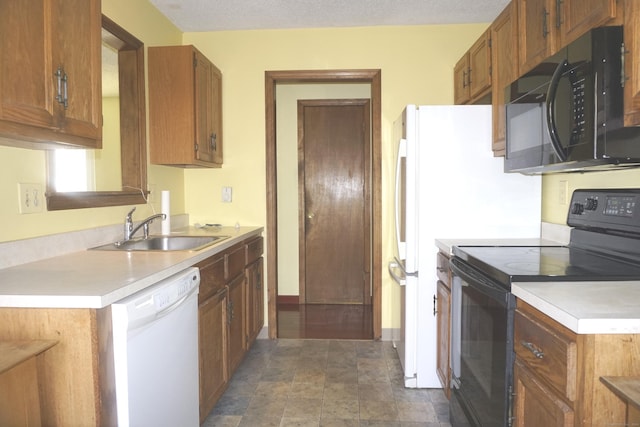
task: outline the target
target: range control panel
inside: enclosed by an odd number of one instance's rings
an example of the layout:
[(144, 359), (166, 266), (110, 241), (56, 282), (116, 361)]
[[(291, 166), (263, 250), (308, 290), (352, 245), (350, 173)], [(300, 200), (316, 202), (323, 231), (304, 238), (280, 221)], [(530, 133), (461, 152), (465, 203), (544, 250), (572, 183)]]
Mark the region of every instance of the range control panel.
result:
[(567, 220), (567, 224), (572, 227), (636, 233), (640, 233), (640, 189), (604, 189), (584, 190), (580, 189), (573, 192)]

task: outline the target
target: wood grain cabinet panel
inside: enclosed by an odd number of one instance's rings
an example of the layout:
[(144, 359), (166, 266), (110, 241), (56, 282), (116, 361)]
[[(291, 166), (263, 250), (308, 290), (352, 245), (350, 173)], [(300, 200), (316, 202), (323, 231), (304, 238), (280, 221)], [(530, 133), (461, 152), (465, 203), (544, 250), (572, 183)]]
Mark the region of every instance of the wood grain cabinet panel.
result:
[(50, 148), (57, 145), (69, 145), (91, 148), (101, 148), (102, 138), (101, 53), (101, 9), (99, 0), (68, 0), (62, 1), (40, 0), (34, 1), (15, 0), (0, 2), (0, 138), (3, 144), (22, 146), (29, 148)]
[(454, 104), (461, 104), (474, 103), (477, 99), (486, 95), (491, 87), (491, 62), (490, 31), (487, 29), (463, 56), (454, 67)]
[(228, 291), (228, 303), (227, 310), (228, 332), (229, 370), (231, 374), (236, 370), (243, 358), (247, 347), (247, 341), (245, 333), (246, 309), (245, 303), (246, 299), (246, 281), (243, 273), (234, 279), (227, 285)]
[(438, 345), (437, 354), (437, 374), (446, 396), (450, 398), (450, 388), (451, 374), (450, 370), (451, 326), (451, 275), (449, 265), (449, 257), (441, 251), (437, 253), (437, 294), (434, 302), (437, 327), (437, 341)]
[(564, 46), (573, 41), (593, 28), (603, 25), (616, 18), (617, 10), (617, 0), (518, 0), (519, 36), (519, 74), (523, 75)]
[(514, 342), (516, 358), (514, 381), (514, 406), (515, 426), (524, 427), (543, 425), (592, 427), (624, 425), (626, 416), (625, 404), (599, 380), (604, 376), (640, 376), (640, 336), (636, 334), (576, 334), (549, 317), (518, 299), (514, 328)]
[(151, 163), (179, 167), (221, 167), (223, 159), (222, 116), (222, 75), (219, 69), (199, 51), (194, 46), (163, 46), (148, 48), (149, 111), (150, 131), (150, 155)]
[(215, 405), (217, 401), (226, 389), (229, 379), (227, 341), (227, 288), (223, 287), (218, 293), (211, 296), (199, 304), (199, 353), (200, 403), (200, 421), (203, 422)]
[(636, 0), (624, 0), (624, 38), (625, 52), (624, 73), (625, 77), (624, 96), (624, 112), (625, 110), (624, 123), (625, 126), (636, 126), (640, 125), (640, 3)]
[(518, 26), (517, 5), (511, 1), (491, 25), (491, 39), (492, 71), (491, 75), (492, 81), (492, 127), (493, 131), (492, 150), (495, 156), (504, 156), (506, 146), (506, 114), (505, 105), (506, 99), (505, 90), (518, 76)]
[(545, 384), (540, 381), (537, 376), (532, 373), (520, 362), (516, 361), (514, 372), (514, 421), (512, 425), (515, 427), (538, 427), (542, 426), (553, 427), (574, 427), (574, 412), (572, 408), (560, 398), (556, 392), (547, 388)]
[(248, 346), (256, 339), (264, 324), (264, 305), (263, 258), (259, 258), (246, 267), (247, 293), (247, 302), (246, 306), (247, 314), (247, 328)]

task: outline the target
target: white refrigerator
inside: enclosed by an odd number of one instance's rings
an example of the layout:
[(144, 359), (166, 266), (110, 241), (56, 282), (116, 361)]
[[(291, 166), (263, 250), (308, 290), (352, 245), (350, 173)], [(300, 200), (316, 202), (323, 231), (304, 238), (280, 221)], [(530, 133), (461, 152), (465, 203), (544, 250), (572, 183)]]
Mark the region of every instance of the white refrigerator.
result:
[(441, 388), (436, 372), (437, 330), (433, 306), (436, 293), (436, 239), (479, 238), (540, 238), (541, 214), (541, 177), (503, 173), (503, 157), (494, 157), (491, 149), (492, 133), (492, 106), (422, 106), (408, 105), (394, 125), (394, 139), (397, 144), (395, 215), (396, 252), (388, 267), (391, 276), (400, 289), (400, 299), (393, 302), (393, 310), (400, 311), (401, 325), (394, 332), (393, 340), (403, 368), (406, 388)]

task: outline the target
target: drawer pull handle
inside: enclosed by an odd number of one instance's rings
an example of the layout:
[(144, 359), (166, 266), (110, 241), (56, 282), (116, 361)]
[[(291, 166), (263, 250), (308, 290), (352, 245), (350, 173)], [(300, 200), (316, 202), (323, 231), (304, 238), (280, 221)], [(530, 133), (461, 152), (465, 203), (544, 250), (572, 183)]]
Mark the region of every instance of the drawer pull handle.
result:
[(535, 357), (539, 359), (543, 359), (544, 355), (543, 351), (539, 350), (535, 345), (529, 342), (523, 341), (521, 341), (521, 345), (523, 346), (533, 353)]

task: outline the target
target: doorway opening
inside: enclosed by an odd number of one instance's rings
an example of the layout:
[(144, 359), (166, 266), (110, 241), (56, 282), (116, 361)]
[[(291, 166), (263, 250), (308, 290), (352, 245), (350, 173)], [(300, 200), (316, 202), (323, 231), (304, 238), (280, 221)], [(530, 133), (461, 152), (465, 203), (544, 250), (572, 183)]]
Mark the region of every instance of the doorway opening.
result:
[[(369, 169), (371, 175), (367, 179), (370, 185), (370, 216), (368, 249), (370, 262), (369, 276), (366, 280), (370, 285), (370, 304), (362, 306), (368, 309), (366, 316), (361, 316), (373, 331), (372, 337), (378, 341), (381, 336), (381, 217), (381, 70), (322, 70), (320, 71), (266, 71), (265, 76), (266, 126), (267, 235), (268, 322), (269, 326), (269, 337), (273, 339), (278, 337), (278, 317), (295, 315), (300, 319), (314, 319), (330, 327), (328, 320), (336, 317), (336, 310), (341, 310), (343, 319), (356, 316), (349, 308), (336, 305), (322, 305), (306, 306), (294, 313), (290, 310), (278, 311), (278, 296), (278, 179), (277, 170), (278, 166), (276, 112), (276, 85), (295, 84), (342, 83), (364, 83), (370, 86), (370, 110), (371, 128), (369, 158), (371, 163)], [(340, 334), (336, 333), (332, 338), (341, 338)]]

